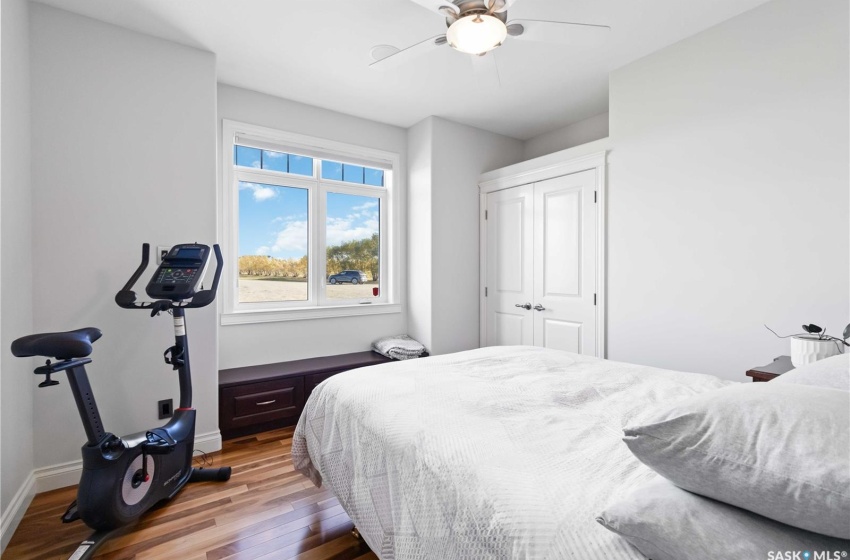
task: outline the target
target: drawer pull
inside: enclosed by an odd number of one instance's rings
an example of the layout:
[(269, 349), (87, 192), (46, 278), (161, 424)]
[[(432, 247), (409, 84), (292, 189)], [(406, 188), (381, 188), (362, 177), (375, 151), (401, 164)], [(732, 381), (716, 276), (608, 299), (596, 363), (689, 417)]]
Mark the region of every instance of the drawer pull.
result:
[(276, 399), (272, 399), (274, 400), (264, 401), (266, 402), (260, 402), (256, 403), (256, 406), (263, 406), (270, 405), (276, 402)]

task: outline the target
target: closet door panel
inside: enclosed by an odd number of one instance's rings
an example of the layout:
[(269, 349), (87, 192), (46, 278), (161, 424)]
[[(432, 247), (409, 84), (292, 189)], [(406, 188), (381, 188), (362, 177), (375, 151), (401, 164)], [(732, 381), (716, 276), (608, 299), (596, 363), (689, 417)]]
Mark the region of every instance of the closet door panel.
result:
[(486, 261), (487, 265), (486, 330), (486, 345), (533, 345), (533, 312), (523, 307), (517, 307), (531, 302), (533, 291), (533, 185), (526, 185), (492, 193), (487, 196), (487, 232)]
[(555, 319), (546, 318), (542, 320), (543, 330), (543, 337), (542, 346), (549, 348), (554, 349), (577, 353), (583, 353), (582, 340), (582, 335), (583, 325), (579, 323)]
[(542, 268), (543, 280), (541, 296), (580, 296), (581, 282), (582, 229), (581, 224), (582, 193), (580, 189), (546, 191), (541, 198), (543, 227)]
[(596, 354), (596, 312), (594, 299), (596, 287), (596, 209), (594, 201), (596, 170), (589, 170), (540, 182), (534, 185), (534, 345), (592, 355)]

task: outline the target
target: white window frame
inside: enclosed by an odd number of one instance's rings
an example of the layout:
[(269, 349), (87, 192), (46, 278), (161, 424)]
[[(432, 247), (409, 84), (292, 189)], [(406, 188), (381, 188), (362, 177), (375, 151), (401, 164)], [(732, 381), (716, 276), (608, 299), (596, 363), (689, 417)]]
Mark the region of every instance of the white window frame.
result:
[[(225, 261), (222, 296), (223, 305), (221, 320), (222, 325), (392, 313), (400, 313), (399, 265), (398, 194), (400, 159), (399, 154), (223, 119), (222, 124), (222, 245)], [(247, 181), (284, 187), (306, 188), (308, 192), (309, 259), (308, 264), (308, 300), (292, 302), (238, 302), (239, 181)], [(322, 249), (326, 240), (326, 209), (328, 192), (376, 198), (380, 201), (380, 293), (377, 298), (359, 299), (328, 299), (325, 292), (327, 265)], [(234, 146), (243, 145), (313, 157), (313, 177), (252, 168), (236, 167), (233, 160)], [(320, 159), (381, 168), (384, 172), (384, 187), (378, 187), (321, 178)]]

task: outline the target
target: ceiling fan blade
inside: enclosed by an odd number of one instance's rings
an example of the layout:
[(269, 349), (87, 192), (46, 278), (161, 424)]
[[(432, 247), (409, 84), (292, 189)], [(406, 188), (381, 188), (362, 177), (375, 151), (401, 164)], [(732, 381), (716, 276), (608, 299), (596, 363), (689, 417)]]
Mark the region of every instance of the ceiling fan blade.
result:
[(508, 34), (518, 39), (539, 42), (567, 44), (574, 46), (598, 46), (606, 40), (611, 29), (609, 26), (592, 24), (522, 19), (508, 21)]
[[(438, 35), (425, 40), (403, 49), (376, 59), (368, 67), (383, 70), (397, 67), (404, 64), (418, 56), (440, 47), (447, 43), (445, 35)], [(385, 53), (390, 53), (393, 51), (387, 50), (382, 53), (376, 53), (377, 48), (385, 46), (380, 46), (372, 49), (372, 52), (378, 56)]]
[(489, 0), (489, 9), (490, 13), (502, 13), (507, 11), (516, 0)]
[(410, 0), (413, 2), (433, 12), (449, 17), (457, 17), (459, 14), (459, 7), (448, 0)]

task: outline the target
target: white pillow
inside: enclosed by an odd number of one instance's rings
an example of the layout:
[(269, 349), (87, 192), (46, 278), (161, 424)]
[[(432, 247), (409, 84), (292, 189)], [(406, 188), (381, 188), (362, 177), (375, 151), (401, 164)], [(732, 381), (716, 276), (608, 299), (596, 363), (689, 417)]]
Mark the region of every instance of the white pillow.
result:
[(794, 369), (775, 378), (770, 382), (803, 384), (850, 391), (850, 354), (846, 348), (845, 353), (820, 360)]
[(850, 539), (850, 392), (798, 384), (769, 382), (733, 385), (670, 404), (641, 419), (642, 425), (626, 426), (624, 441), (639, 460), (681, 488), (739, 507), (792, 526), (842, 539)]
[(620, 535), (651, 560), (719, 559), (766, 560), (777, 551), (810, 551), (810, 558), (846, 558), (850, 551), (850, 541), (825, 536), (785, 525), (736, 507), (682, 490), (663, 478), (656, 478), (636, 488), (622, 499), (611, 504), (597, 517), (597, 521), (610, 530)]

